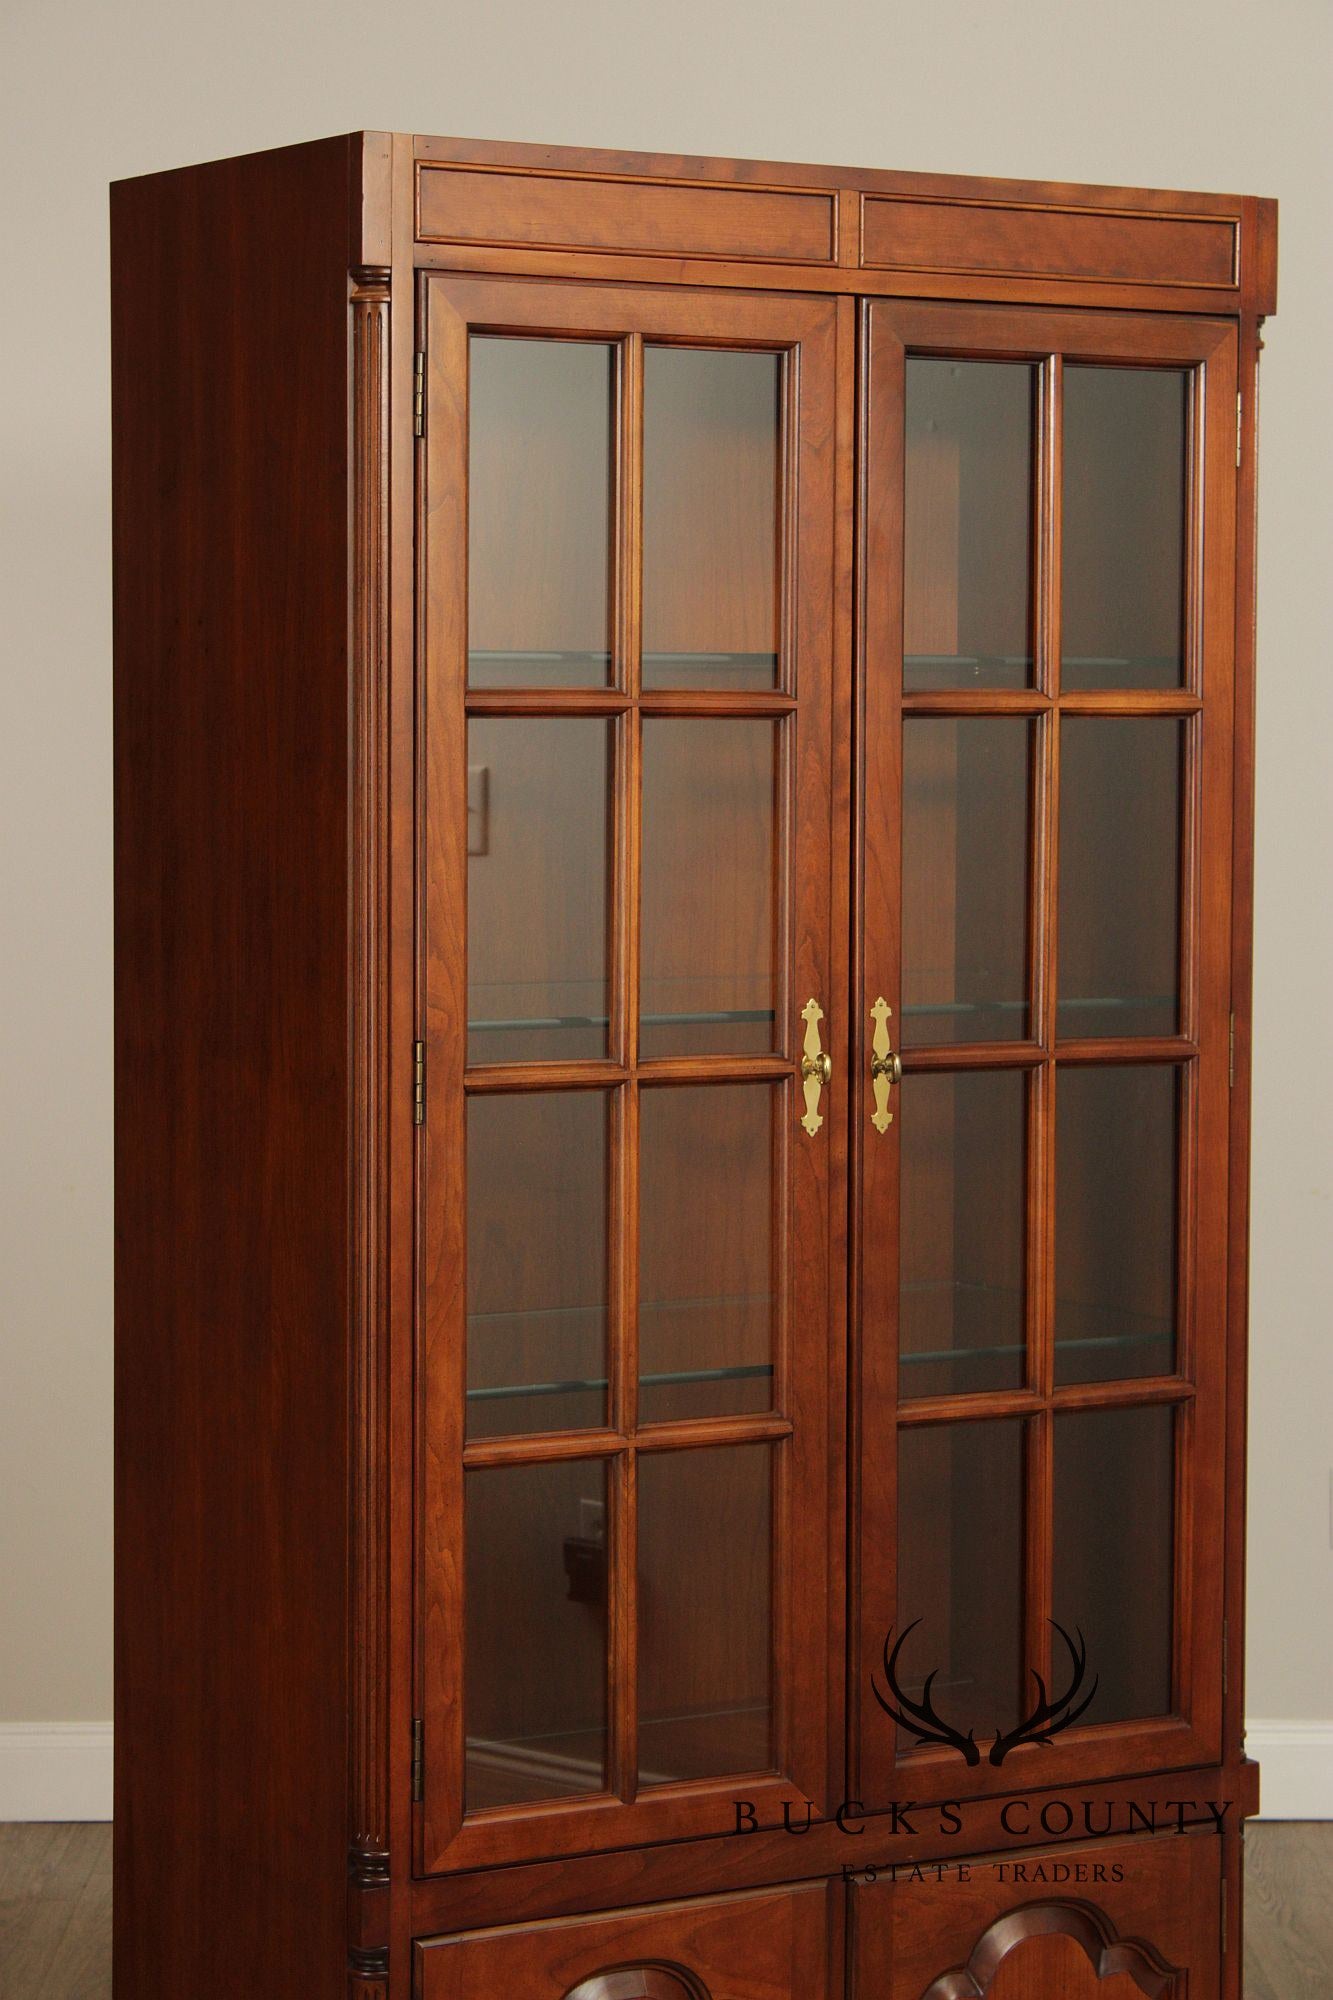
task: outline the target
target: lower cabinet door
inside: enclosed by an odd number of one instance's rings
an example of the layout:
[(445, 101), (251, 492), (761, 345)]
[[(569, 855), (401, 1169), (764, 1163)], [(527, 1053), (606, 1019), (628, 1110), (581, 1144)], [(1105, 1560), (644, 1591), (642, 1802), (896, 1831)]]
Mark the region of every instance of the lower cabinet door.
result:
[(841, 1885), (818, 1884), (657, 1905), (629, 1911), (502, 1928), (418, 1942), (415, 1990), (419, 2000), (586, 2000), (795, 2000), (828, 2000), (841, 1991)]
[(905, 1867), (853, 1888), (851, 1911), (852, 2000), (1144, 2000), (1219, 2000), (1223, 1841), (1203, 1833), (1161, 1836), (968, 1861)]

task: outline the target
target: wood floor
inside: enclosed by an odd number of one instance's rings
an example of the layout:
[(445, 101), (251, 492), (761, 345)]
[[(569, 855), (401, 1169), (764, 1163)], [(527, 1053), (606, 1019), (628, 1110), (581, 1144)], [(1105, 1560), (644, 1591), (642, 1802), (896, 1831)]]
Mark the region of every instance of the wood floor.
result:
[[(110, 1828), (104, 1825), (0, 1825), (0, 1994), (7, 2000), (110, 2000)], [(1246, 1835), (1245, 2000), (1328, 2000), (1333, 1993), (1333, 1823), (1306, 1824), (1262, 1823), (1251, 1825)]]
[(0, 1823), (0, 1993), (4, 2000), (107, 2000), (110, 1995), (111, 1846), (109, 1824), (22, 1824)]
[(1262, 1822), (1248, 1825), (1245, 1836), (1245, 2000), (1328, 2000), (1333, 1993), (1333, 1822), (1307, 1823)]

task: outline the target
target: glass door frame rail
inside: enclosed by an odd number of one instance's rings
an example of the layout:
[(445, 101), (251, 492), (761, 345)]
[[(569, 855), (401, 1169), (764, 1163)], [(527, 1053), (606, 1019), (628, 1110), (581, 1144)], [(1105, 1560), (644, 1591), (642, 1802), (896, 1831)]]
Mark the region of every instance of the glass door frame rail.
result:
[[(415, 1712), (423, 1717), (427, 1786), (418, 1813), (417, 1870), (424, 1874), (726, 1832), (737, 1795), (754, 1799), (766, 1817), (836, 1805), (842, 1766), (841, 1674), (831, 1694), (825, 1631), (843, 1631), (844, 1511), (837, 1479), (845, 1384), (841, 1218), (845, 1212), (846, 971), (832, 945), (835, 857), (846, 854), (845, 787), (835, 783), (832, 719), (841, 616), (834, 596), (836, 524), (849, 496), (834, 491), (836, 307), (832, 300), (430, 273), (420, 280), (418, 344), (426, 351), (424, 449), (419, 458), (418, 788), (424, 805), (418, 872), (418, 981), (430, 1110), (417, 1172), (417, 1368), (422, 1387), (418, 1428)], [(606, 688), (467, 687), (467, 366), (472, 333), (610, 341), (618, 351), (614, 457), (612, 668)], [(610, 824), (609, 1031), (605, 1058), (466, 1065), (466, 723), (475, 716), (602, 717), (613, 735)], [(609, 1409), (602, 1428), (465, 1438), (465, 1108), (482, 1092), (604, 1090), (611, 1101)], [(594, 1458), (609, 1468), (607, 1785), (597, 1794), (463, 1811), (463, 1485), (470, 1467), (536, 1464)], [(774, 689), (643, 689), (640, 675), (644, 343), (773, 351), (785, 358), (780, 672)], [(638, 1045), (640, 798), (643, 720), (662, 717), (767, 719), (782, 742), (776, 800), (775, 1036), (772, 1054), (640, 1056)], [(638, 1091), (744, 1081), (769, 1084), (784, 1109), (778, 1121), (773, 1405), (764, 1413), (638, 1422)], [(638, 1454), (764, 1441), (773, 1453), (773, 1769), (638, 1787), (634, 1533)], [(835, 1076), (818, 1135), (800, 1129), (801, 1007), (818, 995)], [(798, 1343), (793, 1326), (828, 1332)]]
[[(1108, 1778), (1217, 1760), (1222, 1750), (1222, 1567), (1211, 1553), (1223, 1538), (1228, 1235), (1229, 1058), (1237, 333), (1232, 323), (1168, 316), (877, 300), (861, 306), (862, 445), (859, 618), (860, 740), (853, 824), (864, 829), (855, 867), (865, 926), (853, 974), (852, 1378), (861, 1427), (853, 1475), (852, 1654), (849, 1664), (849, 1783), (868, 1806), (905, 1796), (928, 1800)], [(977, 1726), (982, 1762), (966, 1769), (955, 1751), (904, 1746), (871, 1695), (887, 1635), (916, 1614), (896, 1602), (897, 1444), (900, 1427), (1019, 1417), (1024, 1422), (1024, 1707), (1034, 1667), (1051, 1687), (1054, 1426), (1062, 1412), (1146, 1406), (1175, 1409), (1173, 1627), (1170, 1713), (1158, 1717), (1071, 1729), (1048, 1746), (1020, 1745), (996, 1767), (985, 1760), (989, 1716), (957, 1718)], [(1032, 1028), (1027, 1041), (903, 1047), (904, 1091), (886, 1135), (871, 1127), (869, 1006), (882, 993), (900, 1022), (901, 730), (915, 716), (1027, 717), (1035, 735), (1029, 855), (1028, 973)], [(903, 691), (904, 395), (908, 355), (1029, 362), (1038, 372), (1034, 497), (1034, 683), (1026, 689)], [(1059, 653), (1062, 375), (1066, 362), (1188, 370), (1185, 674), (1178, 690), (1061, 690)], [(1025, 1373), (1022, 1387), (907, 1399), (900, 1392), (898, 1341), (899, 1136), (914, 1074), (1013, 1069), (1028, 1075)], [(1150, 1038), (1056, 1039), (1056, 983), (1060, 728), (1064, 716), (1178, 717), (1188, 740), (1181, 829), (1179, 1032)], [(1058, 1385), (1054, 1328), (1054, 1093), (1062, 1066), (1169, 1063), (1181, 1074), (1176, 1366), (1167, 1374)]]

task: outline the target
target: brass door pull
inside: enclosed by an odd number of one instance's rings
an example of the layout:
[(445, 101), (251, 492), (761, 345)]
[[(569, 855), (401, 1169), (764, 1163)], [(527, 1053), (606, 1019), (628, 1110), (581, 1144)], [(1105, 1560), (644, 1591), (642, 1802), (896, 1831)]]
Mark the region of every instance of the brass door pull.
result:
[(809, 1135), (815, 1136), (823, 1122), (819, 1106), (822, 1089), (832, 1082), (832, 1061), (830, 1055), (822, 1050), (818, 1024), (823, 1017), (823, 1010), (812, 997), (801, 1011), (806, 1027), (800, 1070), (806, 1111), (800, 1122)]
[(892, 1086), (901, 1082), (903, 1072), (900, 1056), (892, 1050), (888, 1025), (892, 1010), (881, 995), (873, 1004), (870, 1011), (874, 1025), (870, 1069), (875, 1106), (870, 1122), (880, 1134), (886, 1132), (893, 1118), (889, 1105)]

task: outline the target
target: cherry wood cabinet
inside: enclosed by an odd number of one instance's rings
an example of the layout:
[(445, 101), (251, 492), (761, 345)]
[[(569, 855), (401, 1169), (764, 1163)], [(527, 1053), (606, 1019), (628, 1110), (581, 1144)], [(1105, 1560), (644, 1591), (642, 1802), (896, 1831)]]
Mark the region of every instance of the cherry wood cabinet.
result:
[(1238, 1998), (1240, 1829), (1258, 1794), (1243, 1742), (1242, 1641), (1255, 405), (1260, 322), (1274, 308), (1275, 208), (1263, 200), (592, 153), (366, 133), (121, 184), (112, 191), (116, 561), (117, 1207), (117, 1993), (124, 2000), (304, 1993), (350, 2000), (778, 2000), (781, 1995)]

